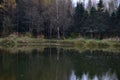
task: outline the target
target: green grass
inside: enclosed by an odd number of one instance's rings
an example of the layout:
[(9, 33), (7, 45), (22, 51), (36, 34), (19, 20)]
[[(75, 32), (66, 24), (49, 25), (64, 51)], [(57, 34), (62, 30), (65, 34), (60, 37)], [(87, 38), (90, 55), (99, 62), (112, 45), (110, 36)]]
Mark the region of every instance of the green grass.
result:
[(0, 38), (0, 45), (6, 47), (12, 47), (17, 45), (17, 46), (21, 45), (25, 46), (23, 45), (36, 46), (42, 46), (40, 45), (45, 46), (50, 46), (48, 45), (55, 46), (60, 46), (75, 47), (79, 49), (92, 49), (90, 50), (95, 49), (120, 49), (120, 41), (116, 40), (102, 39), (104, 40), (90, 39), (79, 38), (73, 39), (67, 39), (61, 40), (53, 39), (49, 40), (51, 39), (46, 39), (32, 38), (25, 36), (20, 37), (12, 36), (14, 37)]

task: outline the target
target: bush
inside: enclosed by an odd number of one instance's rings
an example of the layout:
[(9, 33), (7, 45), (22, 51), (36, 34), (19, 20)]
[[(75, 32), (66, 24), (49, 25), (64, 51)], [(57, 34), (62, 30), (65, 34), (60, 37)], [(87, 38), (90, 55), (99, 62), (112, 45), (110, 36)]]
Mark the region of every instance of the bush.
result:
[(7, 39), (3, 39), (0, 43), (2, 46), (7, 47), (11, 47), (15, 46), (15, 42), (12, 40)]
[(75, 42), (75, 45), (81, 47), (85, 47), (86, 42), (83, 40), (79, 40)]
[(92, 48), (96, 48), (97, 46), (97, 42), (93, 40), (90, 40), (92, 41), (88, 41), (86, 44), (86, 47)]
[(15, 33), (11, 34), (7, 37), (10, 39), (15, 39), (19, 36)]

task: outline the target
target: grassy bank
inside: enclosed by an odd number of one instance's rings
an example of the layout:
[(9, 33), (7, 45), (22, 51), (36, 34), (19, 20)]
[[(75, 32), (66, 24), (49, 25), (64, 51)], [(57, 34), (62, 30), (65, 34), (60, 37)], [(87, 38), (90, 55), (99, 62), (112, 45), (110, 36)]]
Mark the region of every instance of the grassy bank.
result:
[(50, 46), (48, 45), (53, 46), (66, 46), (70, 47), (68, 46), (76, 47), (82, 49), (97, 49), (95, 48), (100, 49), (111, 48), (120, 49), (120, 42), (119, 40), (109, 39), (98, 40), (96, 39), (86, 39), (82, 38), (74, 39), (66, 39), (62, 40), (50, 39), (52, 40), (48, 39), (33, 38), (27, 37), (23, 37), (23, 36), (21, 37), (14, 37), (0, 38), (0, 45), (6, 47), (8, 47), (21, 46), (19, 45), (24, 46), (24, 45), (31, 46), (42, 46), (40, 45), (45, 46)]

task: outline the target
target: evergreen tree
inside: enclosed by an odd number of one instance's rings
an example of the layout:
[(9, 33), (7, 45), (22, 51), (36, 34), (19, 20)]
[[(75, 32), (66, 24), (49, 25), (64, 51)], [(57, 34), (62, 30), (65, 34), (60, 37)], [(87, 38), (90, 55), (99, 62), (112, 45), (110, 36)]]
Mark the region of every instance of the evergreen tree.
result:
[(93, 7), (91, 8), (90, 13), (85, 22), (86, 22), (84, 25), (84, 29), (86, 33), (90, 33), (91, 38), (95, 37), (102, 38), (103, 37), (102, 34), (107, 31), (108, 27), (108, 23), (105, 21), (108, 21), (109, 17), (109, 14), (105, 11), (104, 13), (103, 6), (104, 8), (102, 1), (103, 0), (99, 0), (101, 1), (98, 3), (98, 10), (97, 10)]
[(90, 32), (90, 37), (93, 38), (93, 32), (94, 34), (97, 30), (97, 22), (96, 24), (97, 12), (96, 10), (93, 6), (90, 11), (90, 13), (87, 17), (87, 19), (86, 19), (84, 24), (82, 25), (84, 25), (83, 30), (84, 28), (84, 32), (89, 34)]
[(103, 2), (104, 1), (100, 0), (98, 4), (98, 9), (100, 9), (100, 10), (104, 7)]
[(75, 9), (75, 11), (73, 17), (73, 29), (72, 27), (73, 32), (78, 33), (82, 32), (83, 23), (85, 19), (85, 12), (84, 7), (82, 3), (77, 3), (77, 5)]
[[(17, 24), (15, 29), (16, 29), (17, 32), (24, 32), (28, 31), (28, 26), (27, 28), (28, 24), (27, 26), (28, 20), (26, 17), (26, 12), (25, 14), (26, 10), (26, 5), (24, 1), (25, 0), (17, 0), (16, 4), (17, 2), (16, 11), (16, 24)], [(21, 7), (21, 5), (22, 5), (22, 6)]]
[(90, 11), (93, 6), (92, 5), (92, 1), (90, 0), (88, 1), (87, 10)]
[(108, 32), (109, 31), (110, 36), (116, 37), (114, 36), (120, 36), (120, 5), (115, 13), (114, 11), (110, 16), (109, 28)]
[(114, 35), (116, 31), (115, 32), (115, 27), (117, 24), (116, 17), (116, 13), (114, 11), (110, 16), (109, 27), (108, 32), (110, 33), (107, 33), (111, 36), (115, 36)]
[(116, 18), (117, 24), (115, 24), (113, 25), (117, 27), (115, 27), (116, 31), (115, 29), (116, 33), (116, 36), (120, 36), (120, 4), (119, 6), (116, 13)]
[(105, 10), (105, 6), (103, 4), (103, 0), (100, 0), (98, 4), (98, 12), (97, 10), (98, 16), (98, 25), (99, 29), (98, 29), (100, 34), (99, 35), (102, 39), (103, 37), (103, 35), (107, 33), (105, 32), (108, 32), (109, 24), (109, 18), (110, 20), (109, 12)]

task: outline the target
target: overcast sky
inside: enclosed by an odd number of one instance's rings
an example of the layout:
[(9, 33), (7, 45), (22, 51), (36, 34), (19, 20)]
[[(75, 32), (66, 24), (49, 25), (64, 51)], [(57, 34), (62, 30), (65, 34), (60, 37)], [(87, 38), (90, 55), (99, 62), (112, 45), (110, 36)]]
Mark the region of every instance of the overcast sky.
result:
[[(115, 11), (116, 9), (117, 11), (117, 8), (120, 4), (120, 0), (103, 0), (103, 4), (105, 7), (105, 9), (110, 11), (111, 12)], [(76, 6), (76, 3), (79, 1), (84, 1), (84, 6), (87, 10), (88, 1), (90, 0), (72, 0), (73, 1), (73, 5)], [(91, 0), (92, 1), (92, 5), (97, 8), (97, 3), (100, 1), (98, 0)], [(112, 6), (111, 7), (111, 5), (112, 5)]]
[[(119, 5), (120, 4), (120, 0), (103, 0), (105, 6), (107, 7), (110, 2), (112, 1), (114, 1), (112, 2), (117, 1), (117, 5)], [(86, 6), (89, 0), (71, 0), (73, 1), (73, 5), (77, 6), (76, 5), (76, 3), (79, 1), (84, 1), (85, 2), (85, 6)], [(93, 4), (94, 3), (98, 3), (100, 1), (98, 0), (91, 0)]]
[[(88, 0), (72, 0), (75, 5), (78, 1), (83, 1), (88, 2)], [(116, 1), (114, 0), (102, 0), (107, 3), (111, 1)], [(97, 1), (98, 2), (100, 0), (90, 0), (93, 1)], [(119, 3), (120, 3), (120, 0), (115, 0)]]
[(73, 3), (75, 3), (79, 0), (73, 0)]
[[(72, 0), (74, 5), (76, 5), (77, 2), (79, 1), (85, 1), (85, 4), (87, 4), (88, 3), (88, 0)], [(94, 2), (98, 2), (99, 0), (93, 0)], [(92, 1), (92, 0), (91, 0)]]

